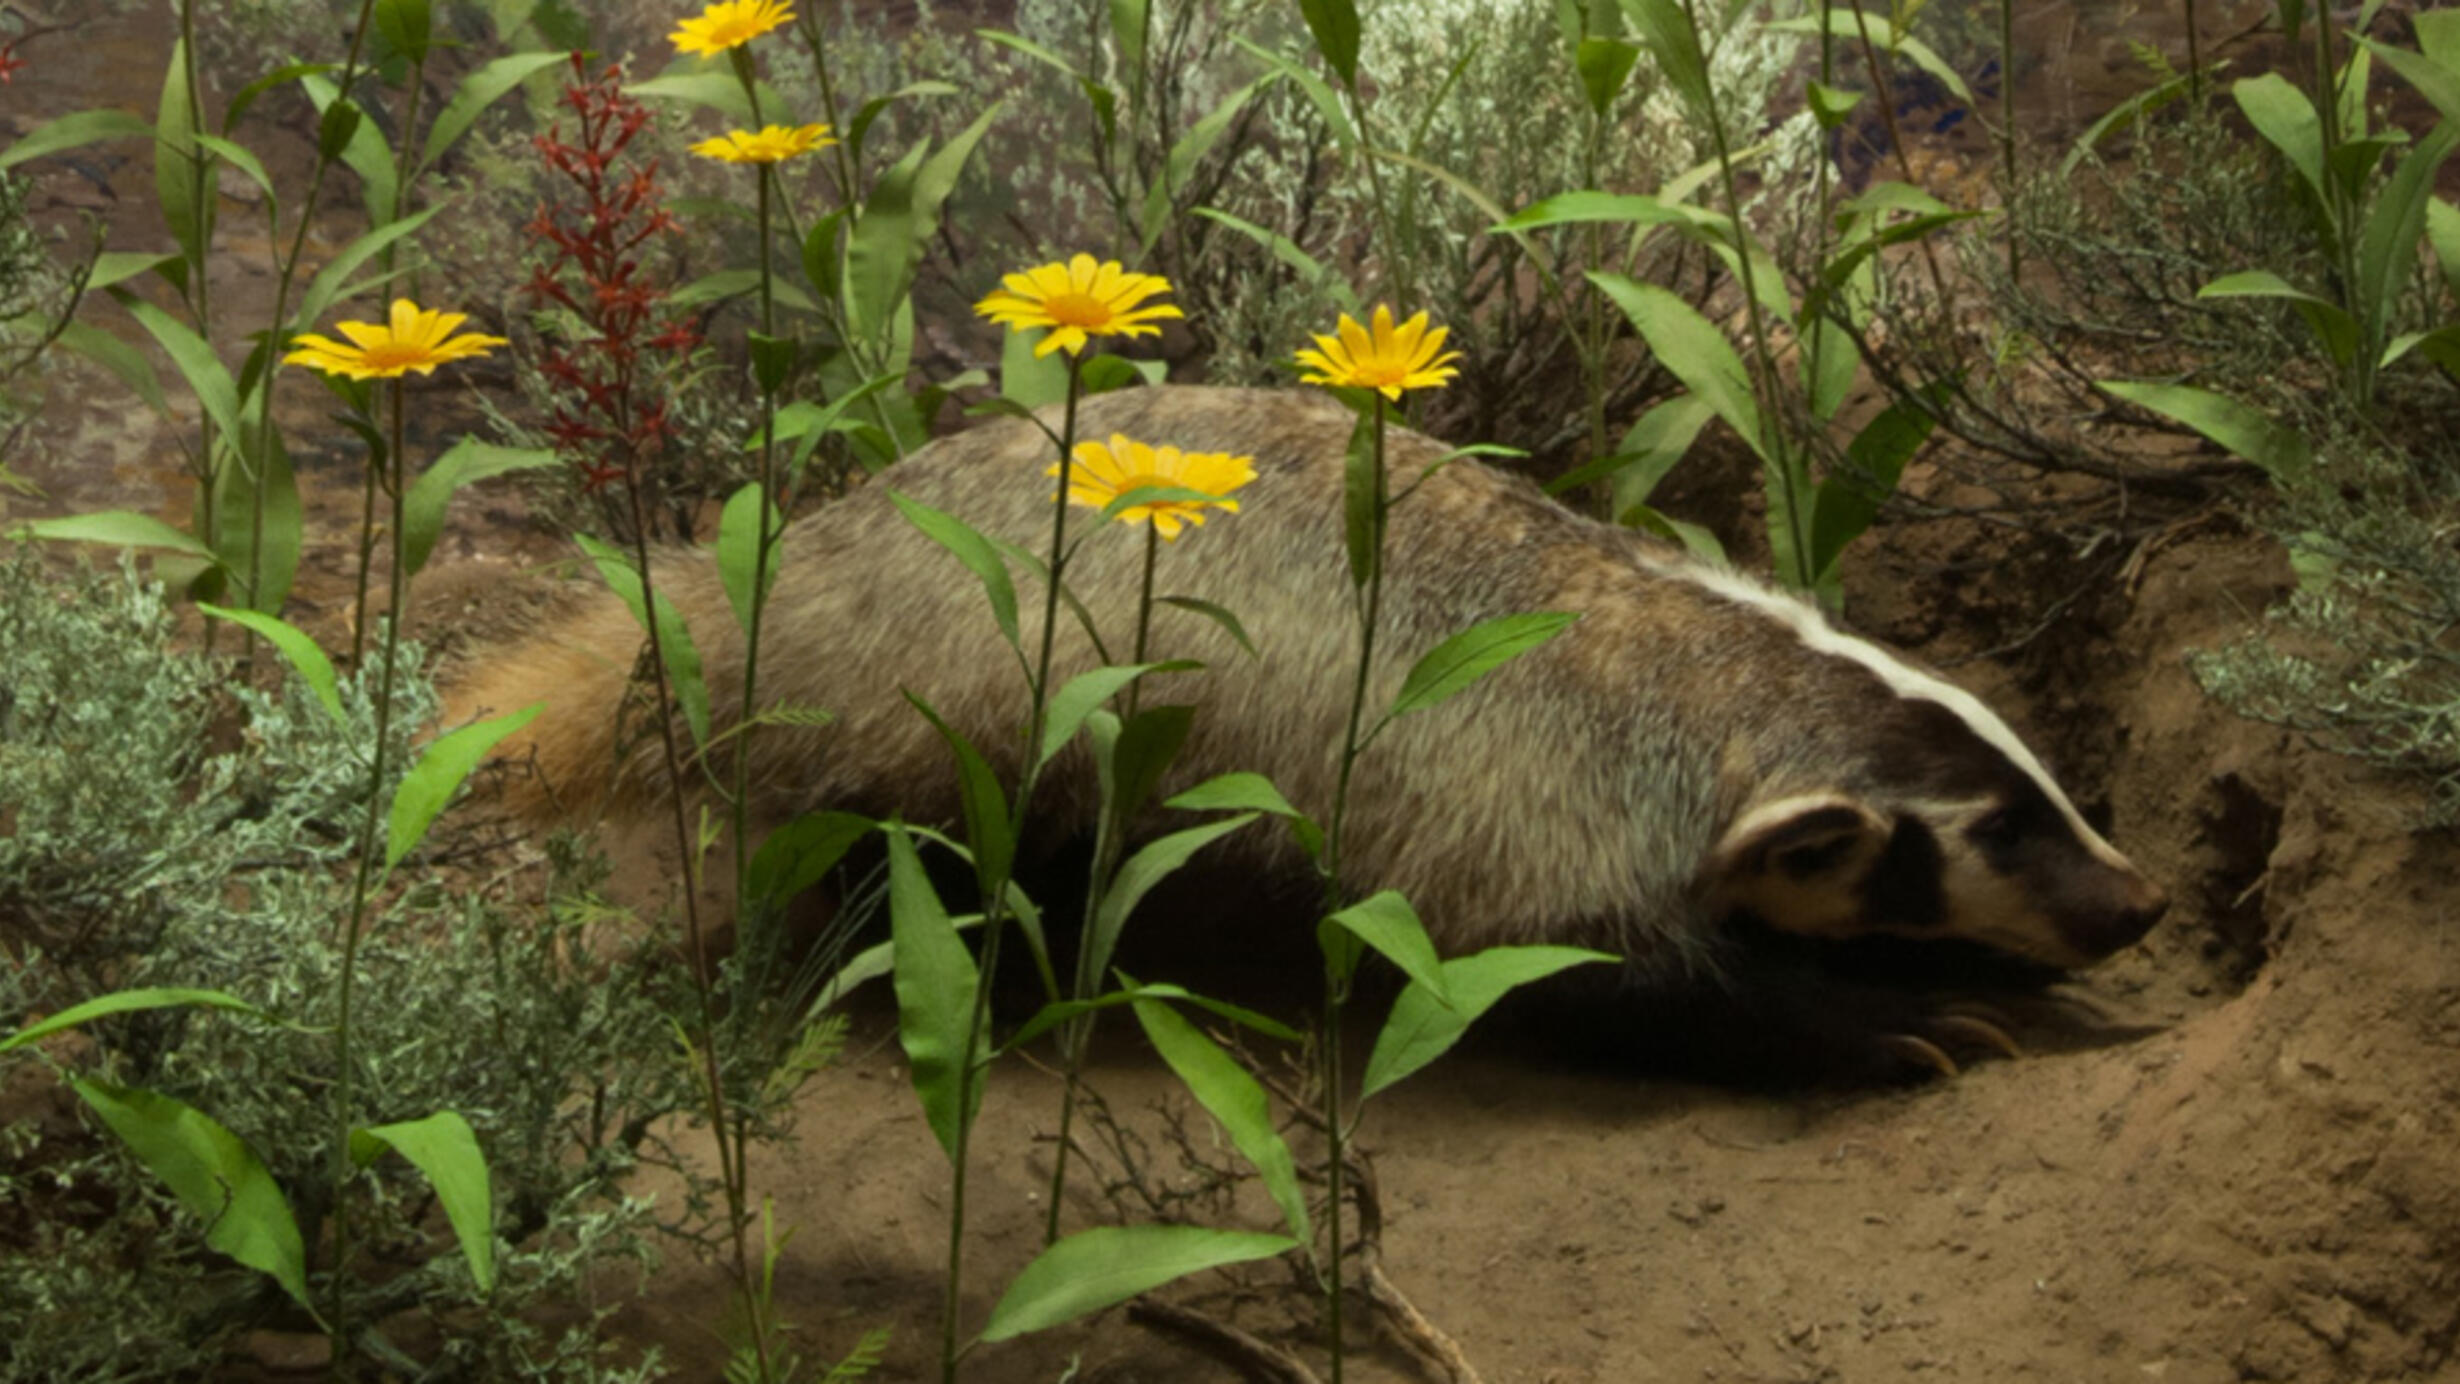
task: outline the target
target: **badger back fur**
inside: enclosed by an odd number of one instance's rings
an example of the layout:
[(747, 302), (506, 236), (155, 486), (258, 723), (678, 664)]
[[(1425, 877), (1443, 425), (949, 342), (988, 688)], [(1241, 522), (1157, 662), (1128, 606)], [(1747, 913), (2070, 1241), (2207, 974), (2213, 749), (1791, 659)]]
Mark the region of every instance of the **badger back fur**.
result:
[[(1810, 605), (1633, 533), (1576, 516), (1521, 480), (1464, 460), (1441, 467), (1393, 511), (1370, 707), (1388, 705), (1413, 662), (1447, 636), (1489, 617), (1553, 609), (1581, 616), (1564, 633), (1436, 709), (1392, 724), (1359, 763), (1343, 859), (1348, 887), (1403, 890), (1447, 952), (1536, 940), (1599, 946), (1661, 971), (1710, 964), (1729, 925), (1746, 918), (1798, 935), (1959, 937), (2050, 965), (2086, 965), (2138, 937), (2162, 910), (2163, 894), (2099, 836), (2010, 729), (1968, 693), (1834, 627)], [(825, 728), (759, 727), (750, 738), (755, 799), (766, 819), (824, 807), (942, 822), (958, 817), (949, 750), (903, 694), (924, 698), (1014, 782), (1028, 700), (977, 579), (893, 509), (892, 489), (1035, 553), (1048, 547), (1052, 445), (1024, 422), (1006, 419), (929, 445), (864, 488), (789, 527), (758, 666), (761, 701), (825, 707)], [(1104, 394), (1082, 404), (1077, 434), (1253, 456), (1258, 476), (1226, 514), (1162, 547), (1156, 591), (1213, 601), (1239, 614), (1259, 649), (1252, 659), (1211, 619), (1167, 605), (1155, 611), (1149, 656), (1203, 660), (1202, 671), (1154, 677), (1144, 698), (1199, 707), (1170, 788), (1236, 768), (1264, 773), (1303, 811), (1329, 814), (1358, 642), (1344, 552), (1341, 490), (1350, 414), (1317, 394), (1168, 386)], [(547, 790), (568, 807), (657, 787), (657, 760), (645, 744), (620, 744), (616, 712), (642, 640), (629, 614), (607, 596), (529, 646), (492, 660), (453, 698), (465, 715), (548, 703), (524, 739)], [(1145, 532), (1075, 511), (1071, 528), (1085, 537), (1066, 574), (1120, 662), (1132, 636)], [(703, 558), (679, 554), (656, 569), (698, 642), (720, 728), (739, 704), (745, 647), (715, 572)], [(1032, 811), (1043, 824), (1089, 826), (1096, 802), (1089, 762), (1073, 753), (1047, 774)], [(1416, 482), (1448, 449), (1418, 434), (1393, 431), (1386, 451), (1395, 494)], [(1053, 685), (1098, 662), (1090, 642), (1063, 610)], [(1040, 584), (1018, 570), (1027, 648), (1039, 638)], [(1279, 831), (1243, 831), (1244, 849), (1298, 864)]]

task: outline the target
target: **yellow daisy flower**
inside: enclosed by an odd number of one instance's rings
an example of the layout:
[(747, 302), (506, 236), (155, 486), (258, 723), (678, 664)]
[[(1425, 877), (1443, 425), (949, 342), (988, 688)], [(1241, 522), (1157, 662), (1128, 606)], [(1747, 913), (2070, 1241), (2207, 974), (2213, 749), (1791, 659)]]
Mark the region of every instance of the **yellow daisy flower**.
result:
[[(1151, 521), (1162, 539), (1174, 542), (1184, 524), (1203, 525), (1208, 507), (1236, 513), (1240, 504), (1226, 496), (1256, 479), (1252, 457), (1220, 453), (1187, 453), (1168, 445), (1156, 448), (1115, 433), (1108, 442), (1088, 441), (1077, 444), (1069, 476), (1068, 497), (1074, 503), (1101, 510), (1138, 487), (1159, 485), (1205, 492), (1212, 500), (1174, 499), (1131, 505), (1114, 517), (1131, 524)], [(1056, 478), (1062, 469), (1054, 463), (1045, 473)]]
[(466, 314), (420, 308), (407, 298), (393, 301), (386, 325), (342, 320), (335, 328), (353, 343), (347, 345), (319, 335), (303, 333), (294, 339), (295, 349), (283, 357), (284, 363), (306, 365), (325, 372), (355, 379), (397, 378), (413, 371), (426, 376), (446, 362), (487, 355), (490, 347), (507, 344), (505, 338), (480, 334), (451, 335), (467, 318)]
[(756, 133), (744, 130), (732, 130), (723, 135), (691, 144), (692, 153), (732, 163), (772, 164), (802, 153), (836, 144), (827, 124), (813, 124), (797, 127), (770, 125)]
[(1126, 272), (1117, 261), (1098, 262), (1089, 254), (1079, 254), (1065, 264), (1054, 263), (1002, 277), (1003, 289), (987, 296), (974, 307), (978, 314), (1017, 330), (1044, 327), (1052, 330), (1035, 348), (1037, 358), (1061, 349), (1078, 354), (1091, 336), (1159, 334), (1152, 322), (1182, 317), (1181, 309), (1167, 304), (1139, 306), (1152, 297), (1172, 290), (1162, 276)]
[(779, 27), (793, 18), (793, 12), (780, 0), (717, 0), (695, 18), (683, 20), (669, 38), (682, 53), (713, 57)]
[(1308, 372), (1301, 377), (1307, 383), (1378, 389), (1390, 400), (1398, 401), (1403, 390), (1444, 386), (1458, 373), (1448, 362), (1461, 358), (1459, 351), (1439, 354), (1449, 328), (1430, 328), (1424, 311), (1395, 327), (1389, 307), (1379, 304), (1372, 314), (1372, 332), (1344, 313), (1339, 320), (1337, 336), (1315, 335), (1319, 349), (1298, 351), (1297, 363)]

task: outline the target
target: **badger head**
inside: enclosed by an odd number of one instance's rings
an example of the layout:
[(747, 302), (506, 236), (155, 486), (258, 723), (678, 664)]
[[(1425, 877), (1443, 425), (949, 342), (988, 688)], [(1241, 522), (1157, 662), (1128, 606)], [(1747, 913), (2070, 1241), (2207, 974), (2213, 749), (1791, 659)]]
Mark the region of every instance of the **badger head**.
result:
[(1720, 833), (1702, 872), (1703, 894), (1718, 916), (1748, 915), (1783, 933), (1838, 939), (1876, 934), (1965, 940), (2027, 960), (2065, 968), (2088, 967), (2140, 938), (2166, 910), (2167, 895), (2095, 831), (2012, 731), (1969, 693), (1889, 659), (1875, 689), (1864, 683), (1848, 715), (1829, 707), (1822, 731), (1799, 730), (1760, 765), (1767, 771)]

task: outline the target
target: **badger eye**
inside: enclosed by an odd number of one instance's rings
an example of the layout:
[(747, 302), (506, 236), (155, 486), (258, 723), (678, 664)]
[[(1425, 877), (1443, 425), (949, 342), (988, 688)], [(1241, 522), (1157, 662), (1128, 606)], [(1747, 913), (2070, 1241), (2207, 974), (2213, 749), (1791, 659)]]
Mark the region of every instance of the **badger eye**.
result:
[(2013, 845), (2019, 834), (2019, 824), (2014, 813), (2004, 805), (1987, 811), (1967, 826), (1966, 833), (1971, 840), (1986, 847)]

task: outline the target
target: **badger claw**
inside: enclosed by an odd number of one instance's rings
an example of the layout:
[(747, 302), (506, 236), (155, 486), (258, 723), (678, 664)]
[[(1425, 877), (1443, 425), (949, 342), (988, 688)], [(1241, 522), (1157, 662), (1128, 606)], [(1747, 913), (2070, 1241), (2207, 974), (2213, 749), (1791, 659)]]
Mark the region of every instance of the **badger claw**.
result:
[(2011, 1059), (2021, 1059), (2024, 1055), (2022, 1048), (2000, 1023), (1971, 1013), (1942, 1013), (1930, 1021), (1931, 1032), (1939, 1037), (1958, 1039), (1971, 1046), (1989, 1049)]
[(1922, 1037), (1904, 1033), (1880, 1035), (1877, 1044), (1881, 1051), (1912, 1066), (1926, 1068), (1942, 1077), (1953, 1078), (1959, 1075), (1960, 1069), (1953, 1059), (1938, 1045)]

